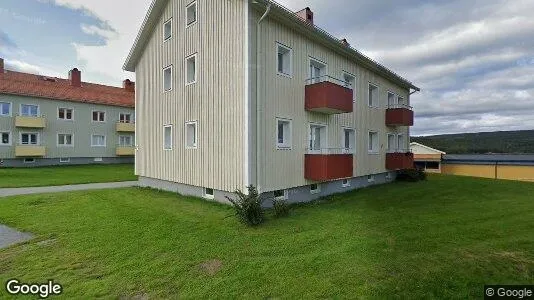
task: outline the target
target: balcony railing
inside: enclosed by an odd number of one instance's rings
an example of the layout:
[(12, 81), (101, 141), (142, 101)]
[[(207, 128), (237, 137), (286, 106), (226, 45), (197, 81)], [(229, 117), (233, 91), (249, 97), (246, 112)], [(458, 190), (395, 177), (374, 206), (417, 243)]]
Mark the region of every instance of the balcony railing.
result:
[(305, 173), (304, 175), (306, 179), (317, 181), (329, 181), (339, 179), (353, 177), (353, 166), (354, 154), (345, 152), (349, 149), (339, 148), (324, 148), (322, 149), (308, 149), (305, 155)]
[(305, 93), (305, 109), (308, 111), (318, 112), (328, 114), (349, 113), (353, 111), (353, 90), (349, 83), (333, 77), (325, 75), (326, 76), (317, 77), (306, 80)]
[(43, 116), (26, 116), (18, 115), (16, 116), (15, 117), (15, 127), (24, 128), (45, 128), (46, 126), (46, 118)]
[(119, 132), (135, 132), (135, 123), (129, 123), (121, 122), (117, 122), (116, 125), (116, 131)]
[(15, 156), (18, 157), (42, 157), (46, 155), (46, 148), (43, 146), (39, 145), (23, 144), (25, 145), (19, 144), (21, 145), (16, 145), (15, 150)]
[(116, 155), (119, 156), (134, 156), (135, 154), (135, 146), (131, 145), (117, 145), (116, 148)]
[(386, 111), (386, 126), (413, 126), (414, 122), (414, 115), (412, 107), (408, 105), (404, 104), (388, 104)]
[(414, 169), (414, 157), (413, 153), (409, 152), (409, 150), (395, 150), (395, 152), (390, 152), (386, 153), (386, 169), (390, 170), (407, 169)]

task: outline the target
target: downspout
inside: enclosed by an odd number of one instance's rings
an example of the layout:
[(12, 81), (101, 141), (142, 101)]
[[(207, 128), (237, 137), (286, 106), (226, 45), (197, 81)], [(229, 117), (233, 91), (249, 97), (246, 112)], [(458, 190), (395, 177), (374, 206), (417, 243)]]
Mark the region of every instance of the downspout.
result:
[(269, 0), (269, 3), (264, 14), (262, 16), (257, 23), (256, 31), (256, 132), (257, 130), (256, 137), (256, 188), (258, 189), (258, 193), (261, 193), (260, 190), (261, 189), (260, 184), (261, 173), (260, 169), (261, 161), (261, 156), (260, 154), (261, 148), (260, 144), (261, 126), (260, 118), (261, 114), (260, 99), (261, 92), (260, 87), (261, 82), (260, 77), (260, 59), (261, 55), (260, 40), (261, 33), (260, 29), (260, 25), (270, 12), (271, 8), (271, 3)]

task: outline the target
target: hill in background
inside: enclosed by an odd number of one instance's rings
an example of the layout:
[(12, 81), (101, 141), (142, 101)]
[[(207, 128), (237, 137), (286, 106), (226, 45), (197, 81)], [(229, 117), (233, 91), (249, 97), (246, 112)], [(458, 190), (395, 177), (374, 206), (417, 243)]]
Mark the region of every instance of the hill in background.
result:
[(521, 131), (507, 131), (489, 132), (471, 133), (453, 134), (429, 136), (411, 137), (411, 142), (417, 142), (430, 147), (452, 154), (475, 153), (483, 154), (484, 153), (534, 153), (534, 130), (525, 130)]

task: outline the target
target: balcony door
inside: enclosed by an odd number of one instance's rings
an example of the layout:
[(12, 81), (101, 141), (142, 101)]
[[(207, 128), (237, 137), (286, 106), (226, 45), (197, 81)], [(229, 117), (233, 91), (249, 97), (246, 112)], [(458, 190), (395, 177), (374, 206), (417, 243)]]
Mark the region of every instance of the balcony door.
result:
[(314, 154), (326, 154), (328, 153), (323, 153), (325, 149), (327, 144), (326, 135), (326, 125), (315, 124), (311, 124), (310, 126), (309, 145), (309, 153)]
[(326, 64), (323, 63), (313, 59), (310, 59), (310, 74), (311, 84), (318, 83), (324, 81), (323, 75), (324, 77), (326, 74)]
[(397, 142), (395, 134), (388, 134), (388, 145), (387, 143), (388, 148), (387, 149), (389, 153), (392, 153), (396, 152), (397, 148)]

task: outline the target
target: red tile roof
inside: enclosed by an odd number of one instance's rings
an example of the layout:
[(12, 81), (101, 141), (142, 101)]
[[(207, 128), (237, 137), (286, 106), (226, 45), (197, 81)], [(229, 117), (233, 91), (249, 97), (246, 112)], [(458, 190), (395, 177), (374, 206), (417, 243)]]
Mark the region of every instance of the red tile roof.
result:
[(81, 87), (74, 87), (70, 85), (70, 80), (31, 74), (12, 71), (7, 70), (5, 73), (0, 73), (0, 94), (7, 94), (27, 96), (46, 98), (56, 100), (61, 100), (85, 103), (90, 103), (117, 106), (126, 107), (134, 107), (135, 103), (135, 99), (134, 92), (122, 88), (84, 82), (83, 81)]

